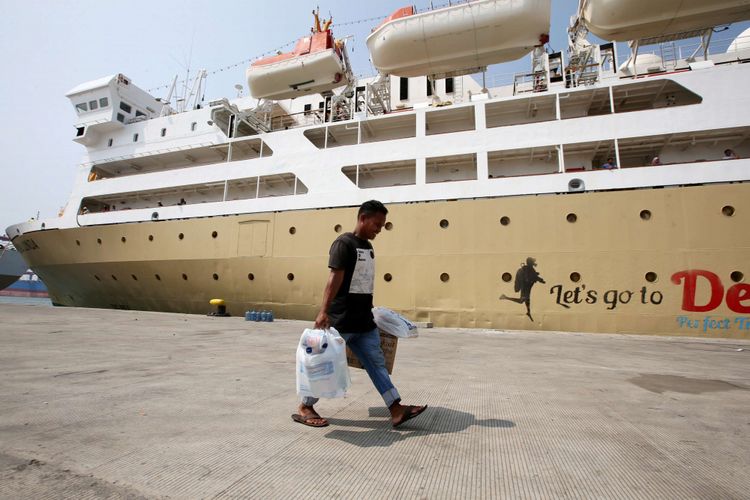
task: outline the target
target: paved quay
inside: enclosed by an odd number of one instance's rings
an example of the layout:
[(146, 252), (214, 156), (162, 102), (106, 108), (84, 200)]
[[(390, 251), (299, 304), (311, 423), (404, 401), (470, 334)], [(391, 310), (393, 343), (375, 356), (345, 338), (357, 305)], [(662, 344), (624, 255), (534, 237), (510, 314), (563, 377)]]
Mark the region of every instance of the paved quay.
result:
[(690, 338), (442, 329), (422, 329), (419, 338), (399, 341), (394, 379), (406, 403), (431, 405), (425, 413), (397, 430), (391, 428), (381, 401), (363, 370), (352, 370), (353, 387), (347, 398), (321, 401), (318, 410), (332, 422), (328, 428), (314, 429), (293, 422), (289, 416), (295, 410), (294, 351), (305, 322), (250, 323), (240, 318), (214, 318), (192, 315), (12, 305), (0, 305), (0, 498), (189, 498), (626, 498), (750, 498), (750, 341)]

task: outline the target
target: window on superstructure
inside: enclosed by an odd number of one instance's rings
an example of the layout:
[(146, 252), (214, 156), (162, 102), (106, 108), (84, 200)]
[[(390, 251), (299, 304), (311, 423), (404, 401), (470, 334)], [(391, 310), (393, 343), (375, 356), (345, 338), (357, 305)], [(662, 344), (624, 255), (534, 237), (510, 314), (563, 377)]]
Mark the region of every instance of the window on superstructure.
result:
[(325, 104), (324, 101), (320, 101), (319, 104), (318, 109), (320, 110), (324, 109)]
[(80, 113), (88, 111), (87, 103), (83, 102), (85, 103), (82, 103), (76, 104), (76, 110), (79, 114)]
[(523, 148), (488, 152), (488, 173), (490, 178), (498, 178), (555, 173), (559, 171), (558, 150), (554, 144), (529, 148)]
[(427, 112), (426, 117), (426, 135), (431, 135), (473, 130), (475, 129), (475, 123), (474, 106), (463, 106), (465, 107), (451, 108)]
[(132, 112), (132, 108), (130, 105), (123, 101), (121, 101), (119, 106), (121, 110), (127, 112), (125, 113), (130, 113)]
[(98, 109), (98, 104), (96, 100), (91, 100), (93, 101), (89, 101), (88, 106), (89, 104), (89, 109), (93, 111), (94, 110)]
[(107, 143), (108, 147), (112, 147), (113, 143), (113, 139), (111, 138), (109, 138)]
[(450, 94), (454, 92), (454, 79), (453, 77), (449, 77), (445, 79), (445, 90), (446, 94)]
[(305, 115), (309, 115), (311, 112), (312, 104), (305, 104), (304, 107), (304, 113)]
[(125, 118), (123, 114), (121, 113), (117, 113), (117, 121), (124, 123)]
[(426, 182), (430, 183), (449, 182), (471, 180), (477, 180), (477, 161), (475, 152), (470, 154), (428, 158), (426, 160)]
[(108, 99), (107, 97), (104, 97), (99, 99), (99, 104), (101, 108), (104, 108), (109, 106)]
[(162, 128), (161, 131), (161, 137), (165, 137), (166, 135), (167, 128), (166, 130), (166, 128)]
[(430, 76), (426, 77), (426, 87), (427, 97), (432, 96), (433, 92), (432, 85), (432, 81), (430, 77), (428, 77)]
[(197, 126), (197, 122), (192, 122), (191, 125), (191, 131), (196, 131)]
[(387, 162), (364, 164), (342, 167), (342, 172), (349, 180), (361, 189), (396, 186), (416, 184), (416, 159)]
[(133, 135), (133, 142), (137, 142), (139, 137), (139, 135), (140, 134), (136, 133), (134, 134)]
[(138, 117), (143, 117), (148, 116), (145, 113), (139, 110), (136, 110), (135, 116)]
[(408, 100), (409, 96), (409, 82), (408, 78), (401, 77), (399, 81), (400, 88), (399, 89), (399, 99), (403, 101), (404, 100)]
[(556, 120), (556, 97), (553, 95), (541, 95), (528, 98), (507, 100), (497, 102), (487, 103), (485, 107), (486, 127), (488, 128), (499, 127)]

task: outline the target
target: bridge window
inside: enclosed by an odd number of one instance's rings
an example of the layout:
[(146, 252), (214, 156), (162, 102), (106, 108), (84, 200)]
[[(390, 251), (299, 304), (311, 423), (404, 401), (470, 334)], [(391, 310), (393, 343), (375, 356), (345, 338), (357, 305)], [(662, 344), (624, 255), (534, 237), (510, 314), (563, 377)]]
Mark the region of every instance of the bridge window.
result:
[(121, 110), (125, 111), (126, 113), (130, 113), (132, 112), (132, 108), (130, 105), (123, 101), (121, 101), (119, 106)]
[(98, 109), (98, 105), (96, 100), (93, 100), (88, 103), (89, 107), (89, 109), (93, 111), (94, 110)]
[(88, 111), (87, 103), (83, 102), (85, 103), (82, 103), (76, 104), (76, 110), (79, 114), (80, 113)]
[(109, 106), (108, 99), (107, 97), (103, 97), (99, 99), (99, 104), (101, 108), (104, 108)]

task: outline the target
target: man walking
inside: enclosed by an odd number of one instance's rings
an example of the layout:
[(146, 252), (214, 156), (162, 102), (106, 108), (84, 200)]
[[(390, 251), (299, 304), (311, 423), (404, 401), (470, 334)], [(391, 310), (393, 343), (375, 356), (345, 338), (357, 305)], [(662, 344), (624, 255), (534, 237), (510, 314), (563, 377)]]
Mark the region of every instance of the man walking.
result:
[[(348, 346), (360, 361), (390, 411), (392, 426), (396, 427), (422, 413), (427, 406), (401, 405), (401, 399), (397, 390), (393, 385), (386, 369), (384, 356), (380, 346), (380, 337), (372, 315), (374, 279), (374, 252), (369, 240), (374, 239), (384, 226), (388, 210), (380, 201), (371, 200), (362, 204), (359, 209), (354, 232), (342, 234), (333, 242), (329, 254), (329, 277), (324, 291), (322, 307), (315, 321), (315, 328), (322, 329), (332, 326), (338, 330)], [(291, 416), (294, 421), (313, 427), (323, 427), (329, 425), (328, 421), (318, 415), (314, 408), (318, 398), (303, 397), (297, 413)]]

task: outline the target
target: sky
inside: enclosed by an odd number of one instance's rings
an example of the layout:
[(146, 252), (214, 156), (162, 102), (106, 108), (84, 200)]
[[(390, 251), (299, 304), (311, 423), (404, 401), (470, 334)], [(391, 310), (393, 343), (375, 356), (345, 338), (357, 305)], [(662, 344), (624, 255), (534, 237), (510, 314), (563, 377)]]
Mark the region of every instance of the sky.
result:
[[(136, 85), (151, 92), (155, 97), (166, 97), (167, 86), (176, 73), (183, 79), (188, 67), (193, 75), (199, 69), (209, 70), (205, 99), (236, 96), (235, 84), (246, 86), (244, 71), (251, 61), (264, 53), (290, 49), (289, 44), (309, 32), (312, 22), (311, 11), (319, 5), (322, 17), (334, 16), (333, 30), (337, 39), (350, 35), (351, 59), (355, 75), (373, 75), (375, 71), (369, 61), (365, 41), (371, 29), (395, 9), (412, 4), (420, 10), (444, 4), (448, 0), (381, 0), (374, 2), (343, 0), (279, 0), (275, 1), (181, 0), (130, 0), (126, 2), (99, 0), (77, 0), (69, 3), (56, 0), (0, 0), (0, 116), (3, 120), (0, 136), (0, 233), (9, 225), (36, 217), (54, 217), (70, 196), (76, 169), (84, 152), (83, 146), (73, 142), (75, 112), (65, 94), (78, 84), (116, 73), (124, 73)], [(577, 0), (552, 0), (551, 47), (559, 52), (567, 48), (566, 27), (577, 6)], [(528, 71), (531, 62), (526, 58), (493, 68), (492, 72), (505, 74)], [(620, 57), (623, 61), (628, 51), (622, 47)]]

